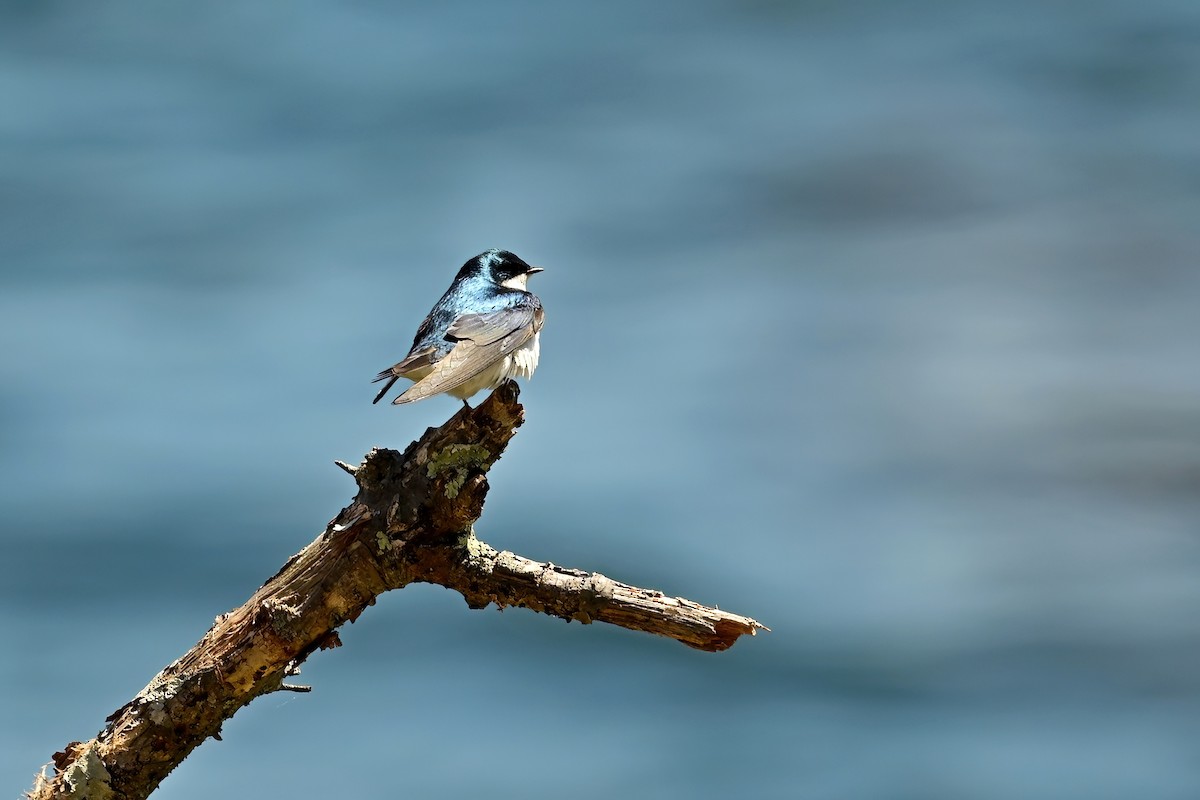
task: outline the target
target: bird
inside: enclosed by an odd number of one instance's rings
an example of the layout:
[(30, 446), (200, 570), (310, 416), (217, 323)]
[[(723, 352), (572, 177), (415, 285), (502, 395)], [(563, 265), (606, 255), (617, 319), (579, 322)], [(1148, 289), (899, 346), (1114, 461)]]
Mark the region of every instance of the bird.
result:
[(540, 299), (526, 288), (529, 277), (545, 270), (530, 265), (508, 250), (490, 249), (468, 260), (418, 328), (407, 357), (379, 373), (373, 382), (387, 381), (372, 402), (377, 404), (401, 377), (415, 382), (391, 402), (404, 405), (444, 393), (454, 396), (469, 407), (468, 399), (481, 390), (496, 388), (507, 380), (531, 377), (538, 363), (544, 314)]

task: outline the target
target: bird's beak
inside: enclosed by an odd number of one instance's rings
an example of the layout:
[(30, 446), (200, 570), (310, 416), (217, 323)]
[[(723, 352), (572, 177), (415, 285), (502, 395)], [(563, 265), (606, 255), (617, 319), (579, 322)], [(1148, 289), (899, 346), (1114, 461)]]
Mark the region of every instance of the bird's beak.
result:
[(526, 274), (530, 275), (542, 272), (544, 271), (544, 268), (538, 267), (531, 267)]

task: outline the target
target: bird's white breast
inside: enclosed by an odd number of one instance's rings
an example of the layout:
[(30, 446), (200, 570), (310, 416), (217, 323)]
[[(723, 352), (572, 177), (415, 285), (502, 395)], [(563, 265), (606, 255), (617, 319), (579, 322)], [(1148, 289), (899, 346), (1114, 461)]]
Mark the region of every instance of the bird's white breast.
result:
[(540, 332), (536, 332), (529, 341), (508, 356), (505, 360), (512, 360), (508, 367), (511, 372), (507, 377), (511, 378), (520, 377), (531, 378), (538, 364), (540, 353)]

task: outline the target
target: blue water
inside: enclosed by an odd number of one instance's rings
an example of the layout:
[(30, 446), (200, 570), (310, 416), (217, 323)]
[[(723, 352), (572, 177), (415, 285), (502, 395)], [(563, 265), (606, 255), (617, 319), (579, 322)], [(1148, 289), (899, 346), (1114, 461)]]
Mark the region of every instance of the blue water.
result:
[(400, 447), (456, 410), (444, 397), (406, 408), (372, 406), (370, 377), (405, 353), (415, 326), (466, 257), (499, 245), (547, 269), (532, 282), (548, 309), (541, 368), (523, 392), (529, 420), (495, 470), (480, 535), (494, 545), (754, 615), (774, 630), (716, 656), (604, 626), (569, 625), (519, 610), (474, 612), (439, 586), (389, 594), (303, 669), (314, 693), (259, 699), (166, 780), (159, 798), (329, 796), (971, 799), (1200, 797), (1200, 135), (1200, 6), (1193, 2), (921, 3), (325, 4), (268, 2), (212, 5), (8, 3), (0, 13), (0, 363), (0, 777), (14, 796), (57, 748), (93, 735), (106, 717), (319, 532), (353, 492), (332, 459), (356, 460), (373, 444)]

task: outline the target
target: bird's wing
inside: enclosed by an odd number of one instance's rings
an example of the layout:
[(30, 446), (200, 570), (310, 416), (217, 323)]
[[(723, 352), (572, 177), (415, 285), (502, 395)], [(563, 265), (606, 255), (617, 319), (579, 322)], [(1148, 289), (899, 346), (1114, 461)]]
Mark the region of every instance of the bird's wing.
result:
[(448, 328), (446, 337), (455, 340), (469, 340), (480, 346), (493, 344), (519, 329), (530, 326), (534, 323), (534, 317), (541, 314), (540, 304), (526, 303), (517, 306), (479, 314), (466, 314), (455, 319)]
[(471, 380), (504, 356), (514, 351), (529, 341), (542, 327), (545, 313), (536, 297), (529, 296), (519, 304), (509, 308), (478, 314), (467, 314), (456, 319), (448, 329), (447, 338), (456, 342), (448, 354), (434, 364), (432, 371), (394, 400), (394, 404), (414, 402), (455, 388)]

